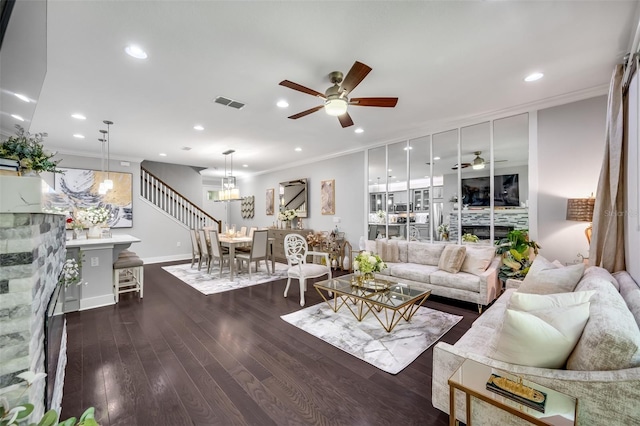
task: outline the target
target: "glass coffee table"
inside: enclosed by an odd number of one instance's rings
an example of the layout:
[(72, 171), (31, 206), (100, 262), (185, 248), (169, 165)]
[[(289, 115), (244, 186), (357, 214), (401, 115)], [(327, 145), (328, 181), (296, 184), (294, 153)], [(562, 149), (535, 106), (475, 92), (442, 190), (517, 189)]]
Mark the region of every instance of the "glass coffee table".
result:
[(371, 312), (387, 332), (391, 332), (401, 319), (409, 321), (431, 293), (431, 291), (414, 288), (401, 282), (391, 279), (377, 279), (372, 281), (364, 282), (354, 274), (350, 274), (315, 283), (314, 286), (326, 303), (336, 312), (345, 305), (359, 322)]

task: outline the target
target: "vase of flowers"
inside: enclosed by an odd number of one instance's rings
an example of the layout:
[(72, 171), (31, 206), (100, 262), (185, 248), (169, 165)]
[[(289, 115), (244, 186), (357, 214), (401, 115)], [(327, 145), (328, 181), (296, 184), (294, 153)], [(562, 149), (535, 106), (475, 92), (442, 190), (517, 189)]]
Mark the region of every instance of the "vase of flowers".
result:
[(102, 207), (91, 207), (78, 213), (81, 221), (86, 224), (90, 228), (87, 234), (87, 238), (101, 238), (103, 225), (107, 223), (111, 218), (111, 214), (108, 208)]
[(449, 239), (449, 224), (446, 223), (440, 224), (437, 229), (437, 230), (440, 235), (442, 241), (448, 241)]
[(361, 251), (356, 257), (353, 264), (354, 269), (359, 273), (362, 274), (364, 280), (373, 280), (375, 272), (380, 272), (388, 267), (377, 254), (374, 254), (367, 251)]
[(60, 278), (60, 283), (67, 287), (71, 285), (80, 285), (82, 282), (80, 271), (81, 265), (81, 258), (79, 262), (73, 258), (66, 260), (63, 266), (62, 271)]
[(292, 221), (297, 217), (297, 211), (292, 209), (287, 209), (289, 210), (284, 210), (279, 213), (278, 218), (279, 220), (284, 222), (285, 224), (286, 229), (291, 229), (292, 225)]

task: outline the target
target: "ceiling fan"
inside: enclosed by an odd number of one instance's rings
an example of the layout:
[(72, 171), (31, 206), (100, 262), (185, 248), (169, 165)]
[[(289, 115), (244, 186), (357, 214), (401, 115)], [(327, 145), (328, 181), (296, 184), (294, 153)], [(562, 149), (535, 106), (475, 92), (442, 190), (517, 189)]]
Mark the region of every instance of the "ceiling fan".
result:
[(327, 115), (337, 116), (340, 123), (343, 128), (351, 126), (354, 124), (347, 110), (349, 105), (358, 106), (381, 107), (386, 107), (391, 108), (396, 106), (398, 98), (392, 97), (348, 98), (350, 93), (368, 74), (373, 69), (368, 66), (360, 62), (356, 61), (343, 79), (343, 73), (339, 71), (335, 71), (329, 74), (330, 81), (334, 84), (326, 90), (324, 94), (287, 80), (283, 80), (279, 84), (288, 88), (315, 96), (324, 99), (324, 104), (293, 115), (288, 117), (290, 119), (297, 119), (305, 116), (324, 108)]
[[(475, 170), (484, 169), (485, 165), (491, 164), (487, 160), (486, 162), (484, 158), (480, 157), (482, 151), (475, 151), (473, 154), (476, 156), (471, 163), (465, 162), (461, 164), (461, 168), (466, 168), (470, 166)], [(506, 160), (495, 160), (494, 163), (508, 161)], [(457, 164), (452, 167), (452, 170), (457, 170), (458, 168)]]

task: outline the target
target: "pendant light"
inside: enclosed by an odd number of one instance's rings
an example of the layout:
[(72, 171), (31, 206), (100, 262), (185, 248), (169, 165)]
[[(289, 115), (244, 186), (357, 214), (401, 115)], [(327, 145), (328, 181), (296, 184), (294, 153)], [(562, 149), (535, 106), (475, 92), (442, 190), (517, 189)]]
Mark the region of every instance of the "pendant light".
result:
[[(236, 151), (232, 150), (228, 150), (222, 153), (225, 155), (225, 168), (224, 175), (221, 181), (221, 189), (218, 193), (218, 201), (231, 201), (240, 200), (239, 190), (236, 186), (236, 178), (233, 174), (233, 158), (232, 154)], [(227, 175), (227, 157), (230, 156), (230, 171)]]
[[(98, 139), (101, 144), (101, 170), (104, 174), (105, 168), (104, 164), (105, 162), (105, 145), (107, 141), (106, 137), (107, 131), (100, 128), (99, 132), (102, 133), (102, 137)], [(104, 182), (100, 182), (98, 193), (101, 195), (105, 195), (108, 190)]]
[(114, 123), (108, 120), (104, 120), (103, 123), (107, 125), (107, 166), (106, 168), (107, 176), (103, 183), (106, 189), (109, 190), (113, 189), (113, 182), (110, 178), (110, 126)]

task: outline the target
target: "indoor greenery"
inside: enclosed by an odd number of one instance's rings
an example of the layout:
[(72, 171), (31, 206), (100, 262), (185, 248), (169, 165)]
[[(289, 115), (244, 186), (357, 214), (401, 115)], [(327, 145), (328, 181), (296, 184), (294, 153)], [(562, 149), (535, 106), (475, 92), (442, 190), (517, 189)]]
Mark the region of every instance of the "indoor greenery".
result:
[[(28, 418), (32, 413), (34, 409), (33, 404), (25, 403), (10, 407), (7, 399), (4, 397), (0, 399), (0, 426), (16, 426), (20, 425), (39, 426), (99, 426), (95, 419), (95, 409), (92, 407), (86, 410), (79, 419), (72, 417), (59, 423), (59, 414), (53, 409), (46, 412), (38, 422), (28, 422)], [(46, 373), (35, 373), (31, 371), (26, 371), (16, 376), (26, 382), (22, 395), (23, 395), (33, 383), (46, 377)]]
[(367, 251), (361, 251), (356, 257), (353, 264), (354, 269), (363, 273), (367, 274), (375, 272), (379, 272), (386, 268), (387, 266), (377, 254), (374, 254)]
[(523, 279), (527, 274), (535, 256), (538, 252), (540, 246), (534, 241), (529, 241), (528, 230), (511, 230), (504, 239), (496, 241), (496, 253), (502, 256), (502, 264), (499, 271), (499, 278), (504, 281), (510, 278), (515, 279)]
[(477, 242), (479, 241), (479, 237), (473, 234), (469, 233), (466, 233), (462, 235), (462, 241), (465, 242)]
[(5, 158), (19, 161), (21, 170), (25, 171), (44, 172), (62, 173), (62, 171), (56, 168), (57, 165), (60, 160), (55, 161), (51, 159), (55, 154), (45, 151), (43, 147), (43, 141), (48, 133), (41, 133), (31, 134), (19, 125), (16, 125), (16, 136), (11, 136), (0, 144), (0, 158)]

